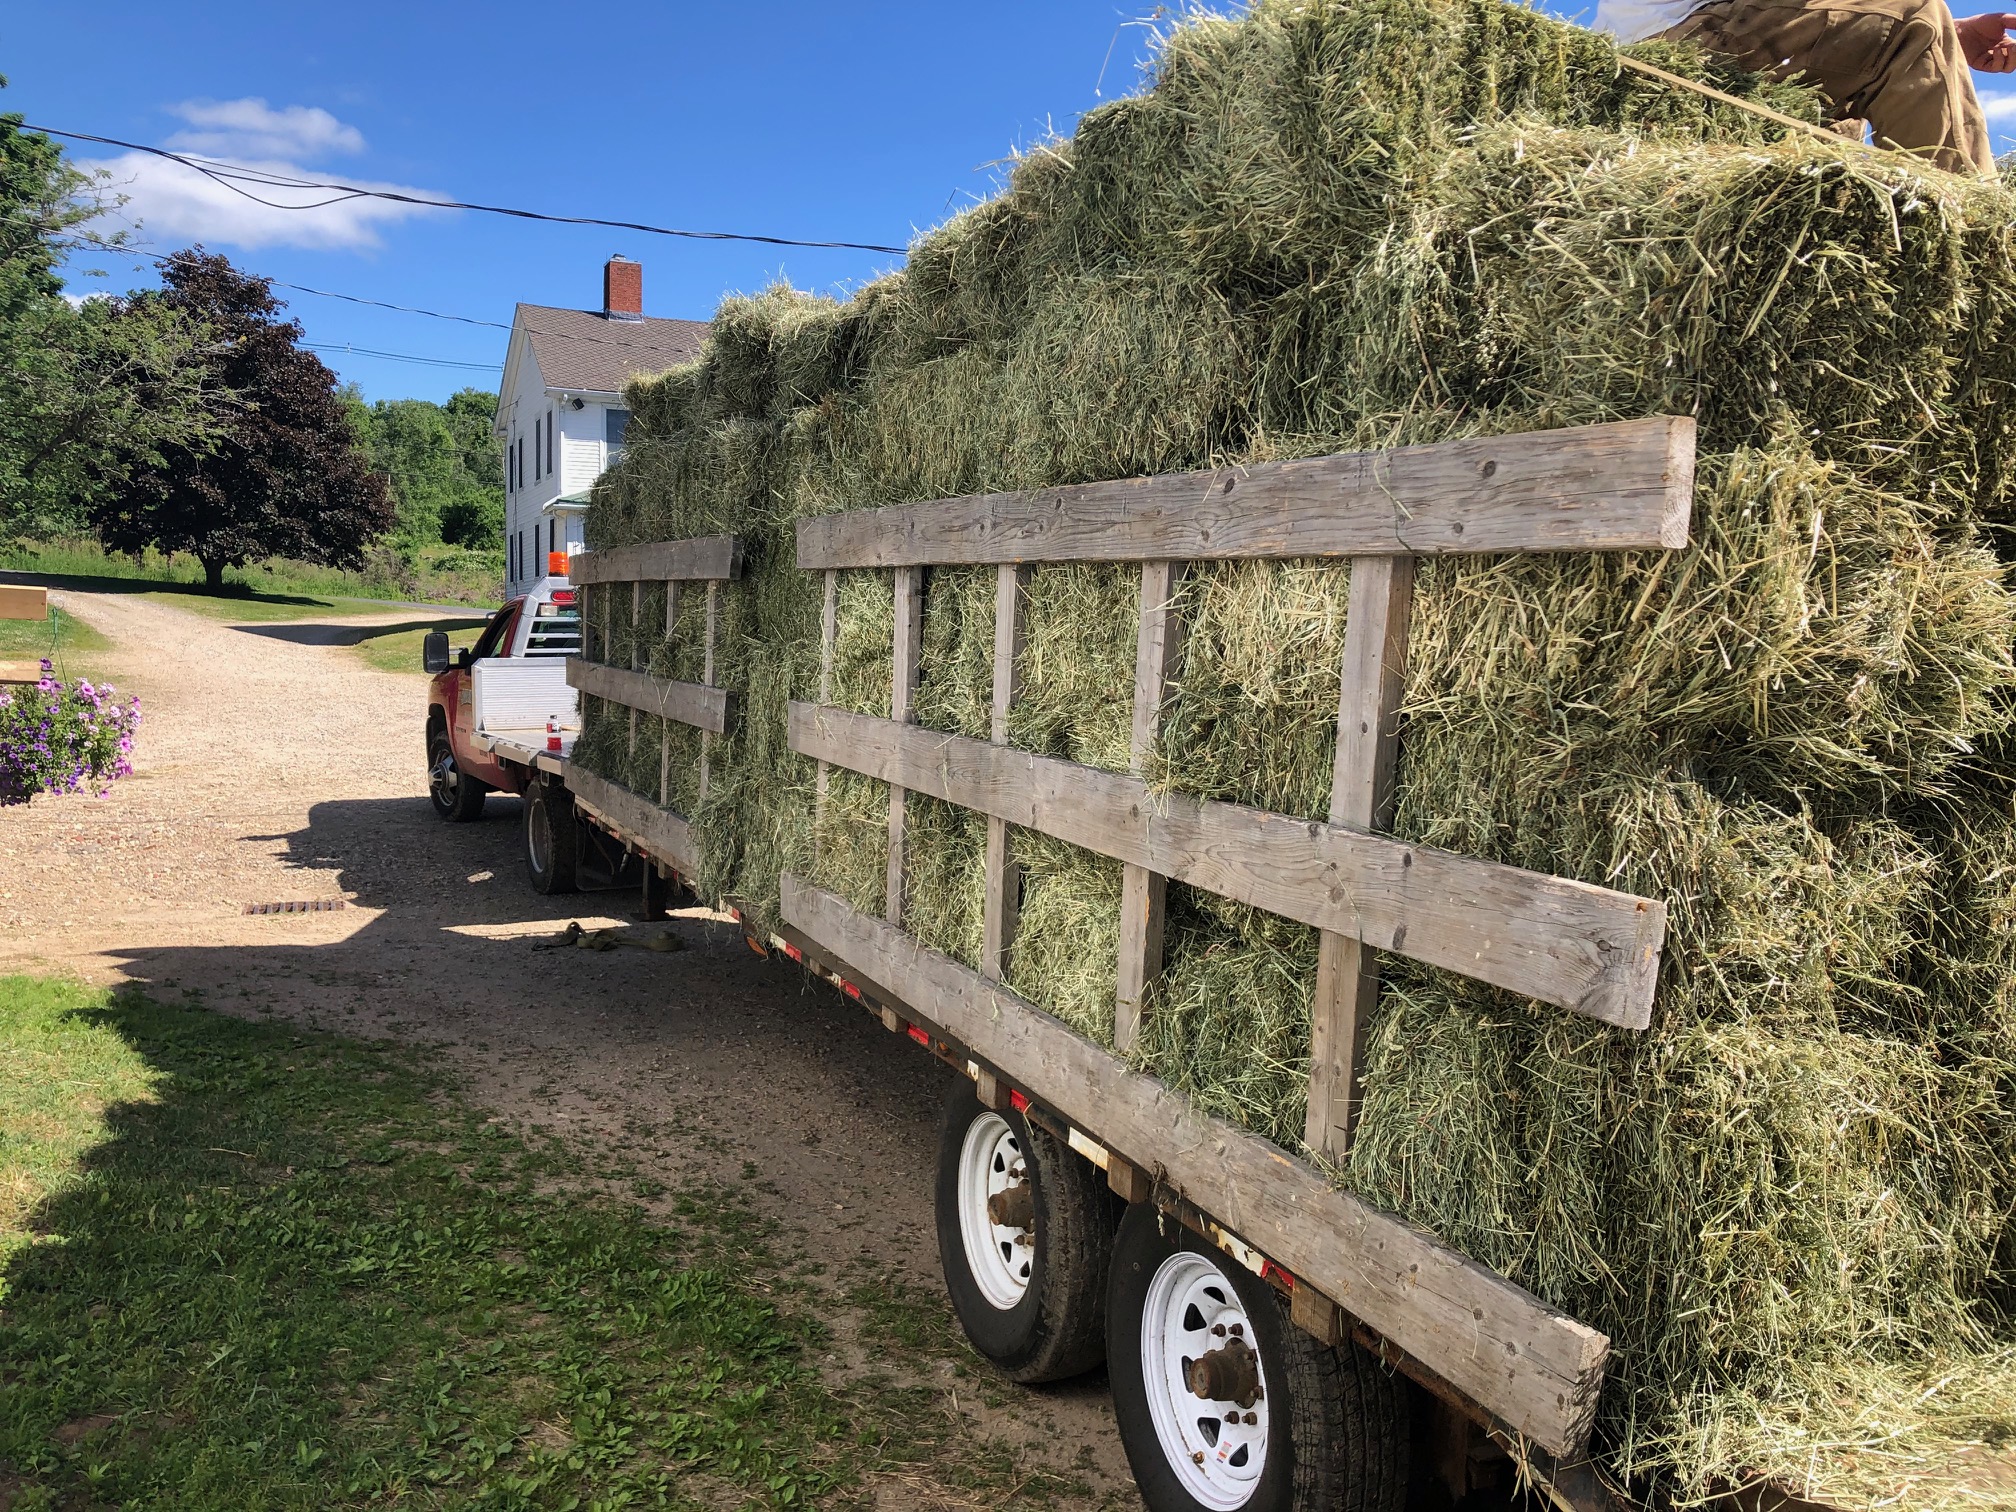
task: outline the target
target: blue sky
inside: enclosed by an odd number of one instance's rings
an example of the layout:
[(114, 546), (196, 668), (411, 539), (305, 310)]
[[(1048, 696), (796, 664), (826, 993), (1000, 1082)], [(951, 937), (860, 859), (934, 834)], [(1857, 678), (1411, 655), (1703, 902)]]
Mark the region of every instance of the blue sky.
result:
[[(446, 197), (674, 226), (898, 245), (996, 187), (1002, 158), (1135, 84), (1151, 36), (1141, 0), (1029, 0), (1011, 5), (772, 3), (758, 7), (627, 2), (565, 8), (503, 0), (481, 8), (427, 3), (166, 5), (99, 0), (85, 46), (72, 7), (16, 5), (0, 24), (0, 107), (40, 124)], [(757, 289), (778, 278), (840, 293), (901, 260), (873, 254), (707, 243), (356, 201), (311, 212), (266, 210), (184, 170), (98, 148), (72, 147), (78, 158), (107, 162), (143, 244), (161, 252), (199, 240), (248, 268), (288, 283), (506, 323), (514, 301), (594, 307), (603, 259), (617, 251), (644, 263), (647, 313), (704, 319), (725, 292)], [(466, 384), (495, 387), (495, 369), (433, 367), (356, 354), (354, 348), (475, 364), (500, 363), (505, 333), (280, 290), (328, 363), (372, 397), (441, 397)], [(2016, 145), (2016, 90), (1983, 88), (1999, 151)], [(145, 268), (105, 255), (85, 262), (111, 276), (74, 279), (74, 291), (145, 283)]]
[[(93, 6), (88, 46), (69, 6), (10, 6), (0, 25), (0, 107), (40, 125), (190, 149), (233, 161), (294, 165), (349, 182), (402, 186), (467, 200), (668, 225), (897, 245), (993, 189), (1005, 155), (1136, 84), (1147, 37), (1141, 6), (1074, 0), (985, 7), (938, 4), (594, 5), (295, 4), (168, 6), (107, 0)], [(150, 248), (164, 252), (199, 239), (244, 267), (290, 283), (508, 323), (514, 301), (599, 307), (601, 262), (614, 251), (643, 262), (647, 313), (705, 319), (725, 292), (757, 289), (782, 276), (803, 287), (843, 290), (901, 262), (892, 256), (683, 241), (622, 231), (531, 224), (465, 212), (383, 213), (368, 200), (313, 213), (266, 211), (184, 171), (72, 144), (75, 157), (109, 159)], [(501, 363), (505, 332), (404, 315), (281, 290), (312, 342), (479, 363)], [(466, 384), (495, 387), (495, 371), (432, 368), (323, 350), (324, 360), (372, 397), (441, 397)], [(86, 261), (112, 277), (73, 280), (72, 291), (146, 283), (145, 269), (103, 254)]]

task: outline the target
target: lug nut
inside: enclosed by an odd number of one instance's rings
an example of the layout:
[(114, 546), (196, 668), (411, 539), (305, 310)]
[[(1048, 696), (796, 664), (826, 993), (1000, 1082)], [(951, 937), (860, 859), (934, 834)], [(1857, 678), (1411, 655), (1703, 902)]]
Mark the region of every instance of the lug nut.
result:
[[(1230, 1325), (1230, 1332), (1233, 1337), (1243, 1337), (1245, 1332), (1244, 1325), (1236, 1322)], [(1221, 1328), (1220, 1332), (1224, 1332)]]
[(1219, 1325), (1214, 1325), (1211, 1331), (1214, 1336), (1221, 1337), (1226, 1336), (1227, 1331), (1225, 1326), (1221, 1324)]
[(1205, 1461), (1205, 1454), (1201, 1451), (1193, 1451), (1193, 1462), (1200, 1465)]
[(1257, 1413), (1249, 1411), (1244, 1414), (1244, 1422), (1250, 1426), (1256, 1426), (1258, 1421)]

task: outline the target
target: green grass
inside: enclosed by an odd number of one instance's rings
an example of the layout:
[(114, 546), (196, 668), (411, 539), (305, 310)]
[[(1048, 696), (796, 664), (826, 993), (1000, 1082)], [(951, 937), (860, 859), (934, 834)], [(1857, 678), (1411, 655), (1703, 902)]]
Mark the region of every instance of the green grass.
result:
[(111, 647), (110, 639), (88, 624), (52, 605), (47, 618), (39, 620), (0, 619), (0, 661), (28, 660), (52, 655), (52, 648), (59, 663), (73, 657), (88, 657)]
[(179, 587), (142, 592), (142, 597), (221, 620), (271, 622), (386, 614), (386, 605), (351, 598), (296, 595), (229, 594), (212, 596), (197, 589)]
[(187, 553), (168, 555), (150, 550), (136, 557), (108, 552), (92, 539), (67, 539), (47, 541), (16, 541), (0, 545), (0, 570), (26, 572), (49, 578), (71, 580), (70, 586), (151, 584), (157, 591), (187, 593), (237, 604), (245, 598), (274, 603), (300, 602), (308, 613), (326, 612), (333, 605), (357, 599), (495, 606), (503, 573), (502, 554), (442, 546), (426, 549), (409, 558), (382, 546), (370, 548), (363, 571), (323, 567), (279, 558), (225, 571), (225, 595), (205, 593), (203, 567)]
[[(1061, 1486), (995, 1446), (960, 1441), (907, 1350), (884, 1382), (842, 1394), (821, 1381), (809, 1360), (832, 1337), (811, 1312), (817, 1265), (789, 1269), (744, 1189), (684, 1191), (652, 1217), (626, 1197), (658, 1190), (608, 1151), (506, 1132), (417, 1065), (412, 1049), (368, 1045), (52, 981), (0, 978), (0, 1503), (18, 1512), (56, 1508), (259, 1509), (379, 1506), (535, 1508), (863, 1505), (880, 1477), (899, 1475), (984, 1506), (1046, 1497)], [(882, 1317), (887, 1288), (868, 1287), (859, 1307), (832, 1295), (822, 1316)], [(942, 1318), (916, 1338), (944, 1339)]]
[[(421, 657), (422, 643), (429, 628), (403, 628), (395, 626), (380, 634), (367, 634), (357, 645), (358, 654), (370, 665), (382, 671), (422, 675)], [(439, 628), (449, 629), (451, 647), (472, 646), (481, 630), (475, 627), (458, 627), (460, 622), (445, 620)]]

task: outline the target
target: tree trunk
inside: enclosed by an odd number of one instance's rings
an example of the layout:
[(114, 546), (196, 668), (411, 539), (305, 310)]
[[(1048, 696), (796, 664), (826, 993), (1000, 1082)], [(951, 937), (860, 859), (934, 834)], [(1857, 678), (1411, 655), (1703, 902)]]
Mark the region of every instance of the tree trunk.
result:
[(202, 557), (201, 561), (204, 568), (206, 587), (213, 592), (220, 591), (224, 585), (223, 573), (228, 562), (222, 557)]

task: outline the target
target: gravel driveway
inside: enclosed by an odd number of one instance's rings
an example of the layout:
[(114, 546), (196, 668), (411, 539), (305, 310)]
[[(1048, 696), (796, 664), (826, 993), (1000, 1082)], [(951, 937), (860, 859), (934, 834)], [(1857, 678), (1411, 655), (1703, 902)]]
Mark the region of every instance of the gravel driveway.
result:
[[(675, 924), (693, 948), (679, 954), (532, 952), (529, 943), (573, 920), (615, 922), (636, 903), (631, 893), (544, 901), (521, 879), (517, 799), (492, 797), (484, 823), (443, 825), (423, 796), (424, 679), (375, 671), (341, 643), (354, 618), (321, 627), (235, 626), (134, 596), (57, 592), (53, 599), (116, 642), (90, 666), (144, 702), (135, 774), (103, 798), (44, 798), (0, 813), (0, 971), (70, 971), (97, 982), (137, 981), (164, 997), (192, 991), (223, 1011), (276, 1011), (322, 1028), (410, 1040), (417, 1054), (444, 1057), (473, 1098), (516, 1122), (608, 1140), (670, 1188), (691, 1180), (748, 1181), (754, 1199), (838, 1271), (870, 1265), (940, 1296), (929, 1196), (937, 1111), (948, 1073), (834, 994), (748, 952), (737, 934), (694, 913)], [(939, 1360), (948, 1405), (977, 1437), (1012, 1440), (1027, 1458), (1086, 1480), (1096, 1501), (1134, 1502), (1102, 1378), (1037, 1392), (978, 1392)], [(247, 917), (247, 904), (347, 898), (342, 911)], [(880, 1506), (939, 1506), (892, 1486), (877, 1489)], [(381, 623), (412, 624), (411, 610), (391, 610)]]

